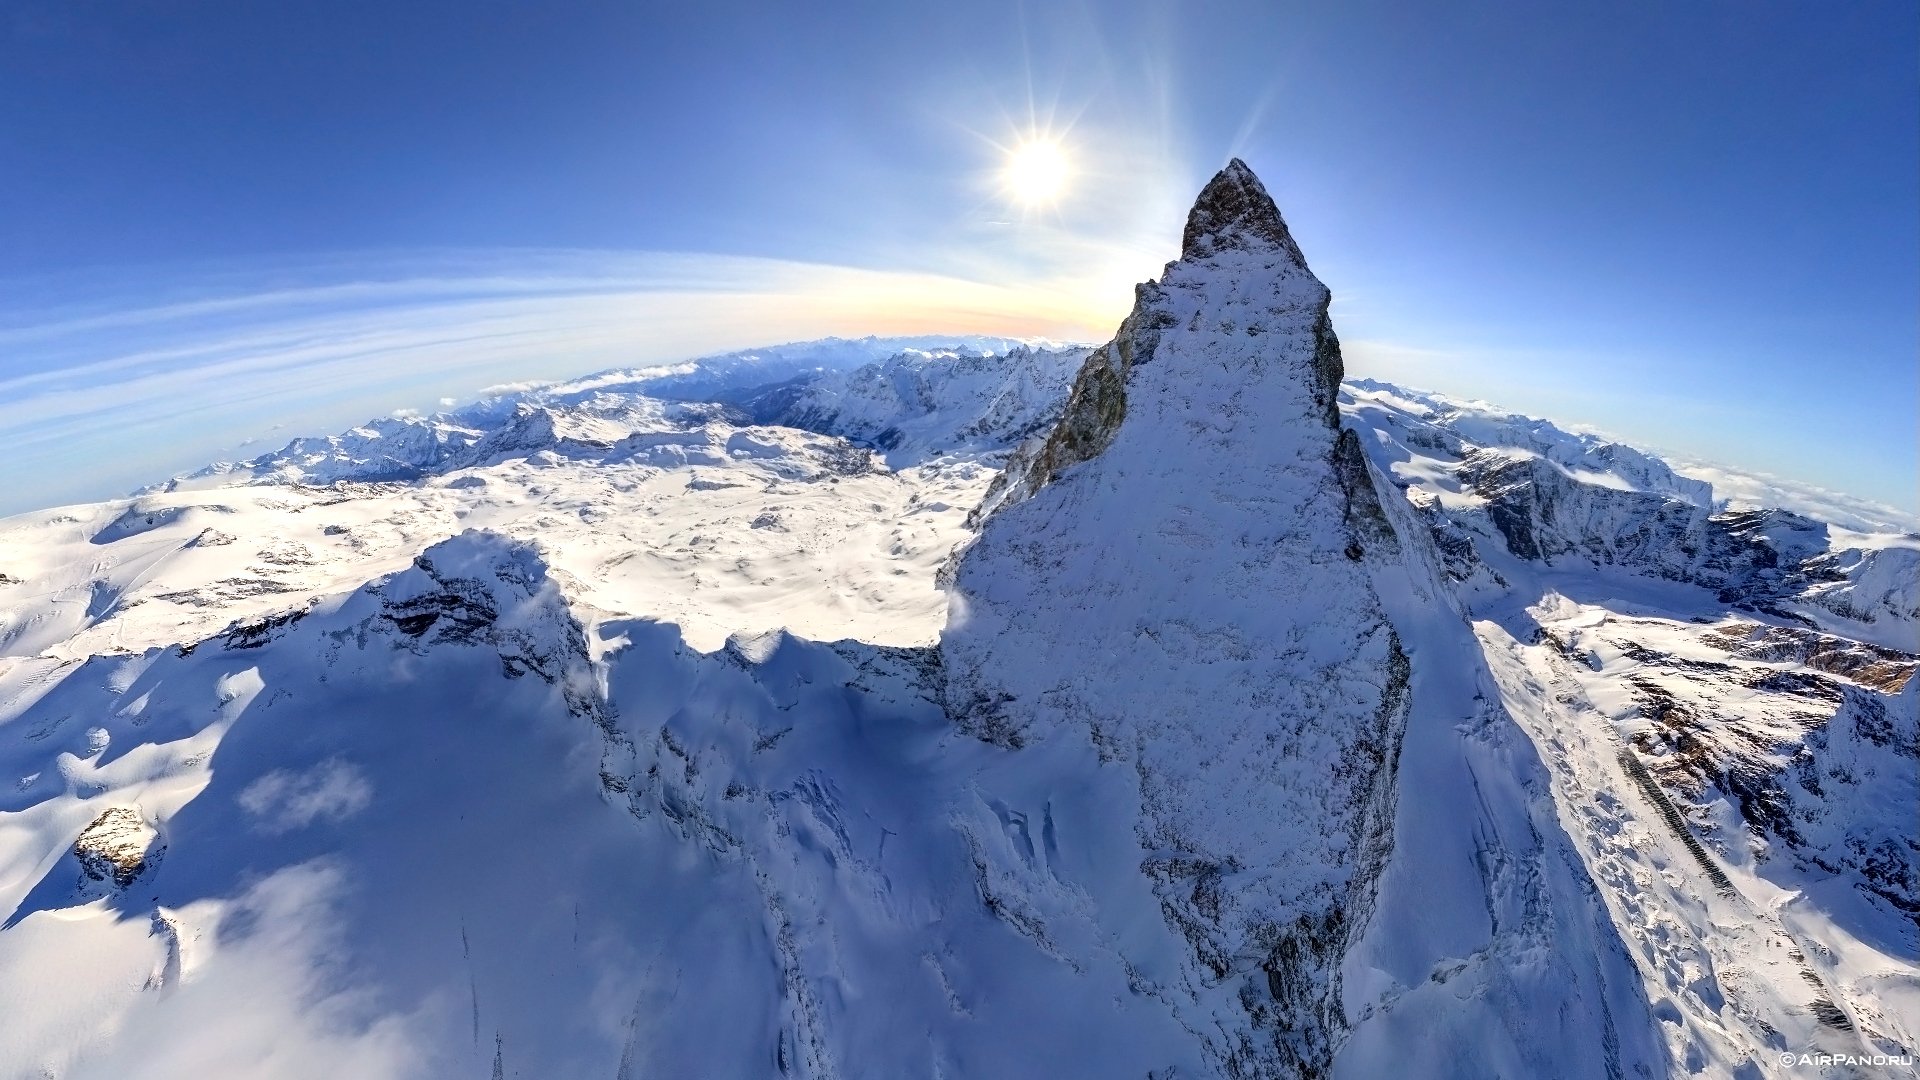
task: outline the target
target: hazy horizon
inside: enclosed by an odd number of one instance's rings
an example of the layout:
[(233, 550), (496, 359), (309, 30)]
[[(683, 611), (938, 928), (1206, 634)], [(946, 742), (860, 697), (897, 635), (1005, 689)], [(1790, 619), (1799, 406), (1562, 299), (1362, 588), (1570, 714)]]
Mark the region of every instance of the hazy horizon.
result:
[[(1243, 156), (1273, 191), (1316, 271), (1331, 287), (1350, 372), (1479, 399), (1658, 449), (1920, 511), (1915, 455), (1920, 126), (1910, 43), (1920, 15), (1893, 5), (1577, 15), (1500, 2), (1449, 15), (1384, 4), (1270, 11), (1248, 4), (1177, 13), (1143, 5), (843, 9), (840, 18), (565, 5), (534, 18), (505, 8), (203, 5), (184, 13), (125, 7), (83, 18), (53, 3), (18, 7), (0, 26), (0, 89), (19, 105), (0, 120), (11, 163), (0, 179), (0, 421), (20, 475), (0, 513), (108, 496), (282, 435), (321, 433), (514, 378), (547, 378), (826, 335), (975, 332), (1103, 340), (1176, 246), (1187, 202), (1229, 155)], [(1058, 146), (1065, 173), (1044, 201), (1007, 188), (1008, 157), (1035, 141)]]

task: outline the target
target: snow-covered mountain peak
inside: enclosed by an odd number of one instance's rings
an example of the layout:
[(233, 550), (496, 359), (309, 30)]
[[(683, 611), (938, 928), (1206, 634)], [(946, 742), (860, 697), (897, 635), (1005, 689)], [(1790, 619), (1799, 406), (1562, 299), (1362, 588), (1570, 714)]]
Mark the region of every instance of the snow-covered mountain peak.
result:
[(1182, 240), (1182, 260), (1203, 259), (1223, 252), (1282, 253), (1304, 271), (1306, 263), (1278, 208), (1252, 170), (1236, 157), (1204, 187), (1189, 213)]
[[(393, 607), (414, 607), (443, 598), (457, 603), (461, 611), (477, 616), (485, 612), (485, 621), (492, 622), (505, 613), (509, 616), (550, 589), (547, 564), (532, 545), (492, 531), (471, 529), (433, 545), (414, 559), (413, 567), (389, 579), (380, 589), (383, 599)], [(416, 625), (421, 632), (433, 625), (445, 611), (423, 609)]]
[(412, 567), (371, 588), (381, 603), (377, 621), (417, 649), (446, 644), (484, 644), (498, 650), (504, 675), (515, 678), (531, 672), (547, 682), (571, 682), (570, 700), (578, 707), (588, 699), (581, 668), (587, 653), (582, 627), (573, 616), (570, 603), (535, 545), (490, 530), (470, 529), (432, 546), (416, 558)]
[[(1167, 468), (1206, 472), (1244, 449), (1260, 461), (1298, 451), (1325, 461), (1331, 458), (1298, 441), (1332, 443), (1339, 428), (1337, 397), (1343, 368), (1328, 313), (1332, 294), (1307, 268), (1273, 202), (1252, 172), (1236, 160), (1204, 189), (1189, 216), (1183, 254), (1155, 281), (1136, 285), (1136, 303), (1111, 342), (1093, 351), (1075, 379), (1060, 419), (1046, 439), (1024, 447), (995, 484), (976, 517), (1025, 499), (1063, 471), (1104, 452), (1125, 424), (1156, 428), (1168, 444)], [(1139, 376), (1134, 369), (1151, 361), (1154, 371)]]
[[(941, 642), (947, 709), (964, 731), (1042, 761), (1085, 755), (1133, 777), (1139, 864), (1159, 903), (1174, 955), (1143, 971), (1140, 982), (1201, 1038), (1213, 1072), (1241, 1077), (1325, 1076), (1356, 1025), (1367, 1018), (1385, 1033), (1435, 1025), (1435, 1016), (1396, 979), (1418, 983), (1451, 943), (1425, 937), (1404, 893), (1383, 910), (1393, 956), (1368, 943), (1382, 886), (1422, 870), (1390, 871), (1399, 802), (1460, 799), (1462, 791), (1399, 790), (1394, 767), (1412, 718), (1438, 761), (1456, 752), (1460, 718), (1490, 711), (1462, 670), (1471, 648), (1466, 630), (1438, 598), (1435, 576), (1390, 522), (1363, 451), (1333, 410), (1341, 366), (1324, 287), (1278, 247), (1205, 242), (1146, 286), (1113, 340), (1088, 357), (1054, 433), (1023, 462), (957, 566), (954, 613)], [(1480, 939), (1489, 1007), (1520, 1009), (1506, 986), (1523, 983), (1560, 1016), (1643, 1010), (1602, 974), (1611, 946), (1570, 954), (1559, 971), (1519, 976), (1505, 958), (1516, 932)], [(1256, 236), (1250, 229), (1206, 234), (1210, 220), (1260, 224), (1271, 202), (1240, 166), (1217, 178), (1196, 212), (1204, 236)], [(1469, 822), (1442, 838), (1429, 826), (1416, 852), (1463, 858), (1484, 840)], [(1549, 840), (1518, 834), (1500, 840), (1520, 859), (1569, 857)], [(1476, 911), (1509, 902), (1474, 886), (1438, 902)], [(1570, 1053), (1599, 1053), (1613, 1033), (1596, 1023)], [(1588, 919), (1572, 891), (1541, 902)]]

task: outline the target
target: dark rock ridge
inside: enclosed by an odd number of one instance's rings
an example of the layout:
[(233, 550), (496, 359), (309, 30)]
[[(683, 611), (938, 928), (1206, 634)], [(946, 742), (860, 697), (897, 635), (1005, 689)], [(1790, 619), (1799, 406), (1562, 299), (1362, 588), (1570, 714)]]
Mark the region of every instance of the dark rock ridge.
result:
[(1196, 198), (1183, 232), (1181, 260), (1203, 259), (1224, 251), (1268, 251), (1282, 254), (1304, 272), (1307, 263), (1271, 197), (1251, 169), (1236, 157), (1215, 176)]
[(1714, 515), (1709, 507), (1657, 492), (1622, 490), (1575, 479), (1553, 463), (1537, 456), (1516, 457), (1493, 449), (1468, 452), (1459, 470), (1468, 489), (1486, 499), (1486, 513), (1511, 555), (1541, 564), (1574, 557), (1710, 587), (1720, 593), (1722, 602), (1763, 609), (1816, 583), (1841, 579), (1814, 559), (1828, 550), (1827, 525), (1781, 509), (1739, 510)]

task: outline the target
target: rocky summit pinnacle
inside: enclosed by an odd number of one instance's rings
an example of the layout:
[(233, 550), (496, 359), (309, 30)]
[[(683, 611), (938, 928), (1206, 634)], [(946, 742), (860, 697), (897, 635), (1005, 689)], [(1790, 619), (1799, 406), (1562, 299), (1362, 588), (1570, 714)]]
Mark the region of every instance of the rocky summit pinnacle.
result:
[[(1309, 270), (1276, 205), (1252, 170), (1236, 158), (1204, 187), (1189, 213), (1181, 258), (1167, 265), (1161, 279), (1136, 286), (1136, 304), (1111, 341), (1092, 352), (1077, 376), (1058, 424), (1044, 442), (1022, 449), (1009, 464), (975, 512), (975, 524), (1004, 507), (1023, 501), (1060, 473), (1105, 451), (1131, 411), (1136, 368), (1151, 361), (1162, 368), (1194, 365), (1193, 382), (1181, 389), (1183, 397), (1208, 382), (1236, 409), (1260, 396), (1269, 397), (1271, 408), (1261, 414), (1267, 428), (1284, 427), (1300, 405), (1318, 421), (1318, 434), (1331, 439), (1340, 432), (1337, 397), (1343, 370), (1338, 341), (1328, 316), (1331, 293)], [(1355, 442), (1341, 451), (1350, 472), (1360, 450)]]
[[(1528, 1008), (1562, 1018), (1552, 1060), (1514, 1073), (1631, 1076), (1647, 1049), (1622, 1033), (1653, 1029), (1632, 982), (1608, 982), (1622, 961), (1618, 940), (1593, 937), (1592, 884), (1505, 870), (1576, 858), (1555, 832), (1530, 825), (1544, 780), (1496, 789), (1480, 741), (1515, 730), (1486, 696), (1474, 640), (1444, 596), (1411, 506), (1373, 464), (1336, 407), (1342, 368), (1327, 288), (1308, 269), (1272, 200), (1247, 166), (1235, 160), (1204, 188), (1189, 217), (1182, 257), (1137, 290), (1135, 306), (1109, 343), (1089, 353), (1054, 430), (1010, 462), (952, 576), (952, 616), (940, 642), (943, 705), (957, 728), (1004, 749), (1021, 769), (1101, 776), (1129, 788), (1138, 869), (1174, 954), (1128, 953), (1132, 993), (1161, 1002), (1200, 1043), (1204, 1075), (1265, 1080), (1332, 1076), (1346, 1047), (1360, 1047), (1348, 1075), (1383, 1075), (1390, 1048), (1445, 1044)], [(1028, 910), (1012, 889), (983, 877), (999, 910)], [(1442, 928), (1427, 916), (1436, 909), (1470, 913)], [(1402, 745), (1419, 746), (1413, 768), (1401, 772)], [(1491, 837), (1501, 869), (1486, 862)]]
[(1304, 270), (1306, 262), (1275, 203), (1253, 171), (1236, 157), (1203, 188), (1188, 216), (1182, 240), (1182, 260), (1204, 258), (1226, 250), (1253, 251), (1269, 250), (1283, 252)]
[(1371, 575), (1390, 572), (1401, 555), (1360, 450), (1335, 413), (1340, 354), (1327, 317), (1329, 291), (1308, 272), (1273, 202), (1244, 163), (1234, 162), (1204, 189), (1189, 218), (1184, 256), (1139, 292), (1113, 341), (1089, 355), (1056, 429), (1030, 461), (1008, 466), (1013, 485), (957, 565), (955, 618), (942, 638), (947, 708), (961, 728), (1008, 749), (1090, 747), (1137, 778), (1144, 871), (1169, 929), (1186, 945), (1183, 968), (1156, 987), (1197, 1032), (1222, 1076), (1322, 1076), (1346, 1033), (1339, 960), (1364, 928), (1393, 827), (1393, 769), (1409, 704), (1409, 659), (1380, 605)]

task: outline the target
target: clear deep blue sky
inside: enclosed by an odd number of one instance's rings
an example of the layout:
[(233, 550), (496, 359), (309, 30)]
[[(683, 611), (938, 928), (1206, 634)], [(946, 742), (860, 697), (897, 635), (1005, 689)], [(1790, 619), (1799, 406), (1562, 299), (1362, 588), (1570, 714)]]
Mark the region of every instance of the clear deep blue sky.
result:
[[(820, 332), (988, 329), (1102, 337), (1175, 247), (1186, 201), (1234, 153), (1262, 174), (1336, 302), (1351, 369), (1586, 424), (1651, 445), (1915, 508), (1920, 232), (1920, 8), (1907, 0), (1568, 3), (890, 3), (860, 4), (349, 2), (13, 0), (0, 11), (0, 430), (30, 451), (36, 501), (92, 498), (171, 471), (279, 424), (330, 426), (519, 375), (542, 376)], [(993, 182), (1004, 149), (1034, 125), (1063, 140), (1075, 169), (1061, 202), (1039, 213), (1008, 204)]]

